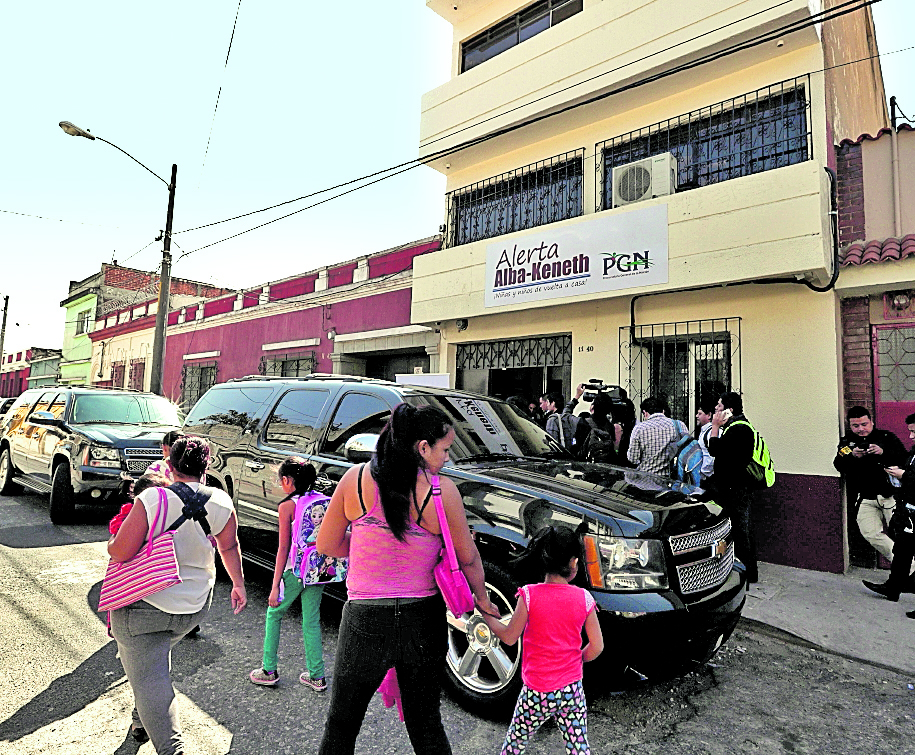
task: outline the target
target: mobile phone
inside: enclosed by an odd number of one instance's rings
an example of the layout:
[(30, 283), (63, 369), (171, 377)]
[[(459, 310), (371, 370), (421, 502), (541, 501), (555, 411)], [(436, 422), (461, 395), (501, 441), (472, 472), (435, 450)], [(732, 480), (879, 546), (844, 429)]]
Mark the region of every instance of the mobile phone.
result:
[(732, 418), (734, 412), (730, 409), (724, 409), (722, 413), (726, 421)]

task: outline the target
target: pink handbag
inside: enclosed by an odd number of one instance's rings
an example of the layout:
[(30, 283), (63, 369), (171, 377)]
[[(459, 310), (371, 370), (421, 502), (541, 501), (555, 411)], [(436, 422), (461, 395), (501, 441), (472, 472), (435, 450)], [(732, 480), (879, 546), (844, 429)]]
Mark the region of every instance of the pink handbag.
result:
[[(174, 543), (174, 529), (166, 532), (167, 500), (165, 489), (159, 488), (159, 503), (155, 519), (149, 531), (150, 537), (147, 547), (125, 562), (110, 561), (101, 588), (98, 611), (117, 610), (158, 592), (182, 582), (178, 572), (178, 565)], [(153, 536), (161, 519), (163, 529), (158, 536)]]
[(436, 582), (443, 596), (448, 610), (453, 616), (458, 617), (465, 613), (472, 612), (475, 607), (473, 596), (465, 576), (459, 567), (442, 501), (438, 474), (431, 477), (432, 493), (444, 543), (440, 560), (433, 569)]

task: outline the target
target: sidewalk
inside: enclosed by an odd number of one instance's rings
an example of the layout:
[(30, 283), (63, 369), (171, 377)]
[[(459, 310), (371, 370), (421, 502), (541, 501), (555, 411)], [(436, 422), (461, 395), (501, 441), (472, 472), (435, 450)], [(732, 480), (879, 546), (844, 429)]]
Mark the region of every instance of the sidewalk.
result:
[(866, 589), (860, 580), (883, 582), (888, 578), (889, 571), (852, 568), (845, 574), (834, 574), (765, 563), (759, 563), (760, 583), (751, 586), (743, 612), (744, 619), (779, 629), (835, 653), (896, 670), (915, 679), (915, 620), (906, 617), (904, 612), (915, 609), (915, 594), (903, 594), (898, 603), (893, 603)]

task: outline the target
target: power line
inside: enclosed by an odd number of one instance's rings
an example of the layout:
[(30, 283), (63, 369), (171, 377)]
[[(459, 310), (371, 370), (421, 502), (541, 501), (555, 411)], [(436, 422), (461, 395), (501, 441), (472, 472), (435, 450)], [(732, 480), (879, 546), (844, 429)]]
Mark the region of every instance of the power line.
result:
[[(222, 90), (222, 85), (220, 85), (218, 92), (213, 114), (204, 156), (201, 168), (201, 175), (206, 162), (214, 125)], [(237, 23), (238, 17), (240, 10), (241, 0), (239, 0), (228, 47), (224, 68), (224, 72), (227, 68)]]
[[(793, 0), (784, 0), (770, 7), (698, 35), (596, 75), (581, 82), (575, 83), (557, 91), (489, 117), (473, 124), (464, 127), (427, 142), (422, 147), (449, 138), (494, 119), (502, 117), (519, 109), (524, 108), (630, 66), (697, 40), (748, 20), (756, 16), (777, 9)], [(426, 158), (418, 158), (317, 191), (260, 209), (180, 231), (173, 232), (173, 236), (177, 233), (184, 233), (194, 231), (257, 214), (306, 199), (405, 167), (409, 165), (417, 165), (444, 155), (433, 155)], [(845, 5), (851, 4), (859, 0), (848, 0)], [(792, 25), (801, 22), (794, 22), (781, 29), (786, 29)], [(880, 0), (871, 0), (872, 3)]]
[(70, 223), (98, 227), (119, 229), (121, 227), (89, 223), (81, 221), (74, 221), (29, 214), (7, 210), (0, 210), (3, 213), (52, 221)]
[[(457, 145), (341, 184), (265, 209), (270, 209), (377, 176), (381, 177), (256, 226), (184, 253), (178, 259), (235, 238), (366, 187), (408, 171), (418, 166), (505, 135), (547, 119), (637, 88), (780, 38), (786, 34), (825, 22), (862, 9), (881, 0), (848, 0), (842, 4), (762, 34), (717, 52), (711, 53), (641, 80), (627, 84), (565, 107), (492, 132)], [(811, 72), (816, 73), (878, 57), (879, 54)], [(195, 230), (264, 211), (260, 210), (188, 230)]]

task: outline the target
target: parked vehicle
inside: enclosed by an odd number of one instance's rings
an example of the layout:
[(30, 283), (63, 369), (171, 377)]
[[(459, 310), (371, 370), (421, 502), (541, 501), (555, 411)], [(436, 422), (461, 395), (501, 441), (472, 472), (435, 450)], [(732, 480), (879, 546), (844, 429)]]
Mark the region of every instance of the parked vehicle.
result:
[(165, 433), (180, 427), (183, 418), (178, 407), (163, 397), (151, 393), (86, 387), (47, 386), (25, 391), (16, 401), (0, 424), (0, 495), (8, 494), (21, 485), (40, 493), (50, 493), (50, 519), (56, 524), (72, 522), (76, 505), (102, 502), (124, 495), (135, 478), (140, 476), (152, 462), (161, 457), (161, 440)]
[(1, 425), (6, 416), (9, 410), (16, 401), (16, 397), (12, 397), (10, 398), (6, 398), (0, 399), (0, 423)]
[[(578, 462), (533, 422), (520, 418), (507, 403), (467, 392), (399, 385), (377, 380), (331, 376), (311, 376), (296, 379), (251, 377), (214, 386), (197, 402), (185, 421), (184, 432), (208, 437), (214, 451), (207, 482), (227, 490), (237, 506), (244, 557), (272, 570), (277, 546), (277, 506), (283, 494), (275, 484), (278, 463), (291, 454), (303, 455), (317, 467), (319, 488), (330, 493), (349, 467), (370, 459), (379, 434), (396, 404), (435, 405), (452, 418), (456, 434), (444, 472), (455, 482), (464, 499), (468, 521), (480, 550), (493, 601), (504, 615), (511, 614), (517, 587), (525, 577), (513, 571), (511, 559), (540, 527), (555, 521), (577, 529), (582, 535), (582, 564), (577, 581), (593, 593), (610, 650), (602, 668), (608, 674), (630, 667), (649, 677), (707, 659), (733, 631), (745, 599), (744, 567), (734, 559), (730, 522), (716, 503), (699, 500), (700, 490), (671, 480), (607, 465)], [(520, 647), (502, 647), (477, 614), (449, 618), (448, 672), (455, 693), (468, 707), (489, 710), (514, 703), (520, 683)]]

